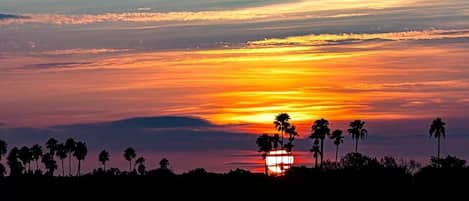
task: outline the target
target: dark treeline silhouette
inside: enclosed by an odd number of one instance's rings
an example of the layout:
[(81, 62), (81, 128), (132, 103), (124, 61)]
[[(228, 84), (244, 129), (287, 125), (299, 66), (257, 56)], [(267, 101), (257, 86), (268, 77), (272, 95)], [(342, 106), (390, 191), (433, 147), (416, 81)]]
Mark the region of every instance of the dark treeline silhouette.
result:
[[(51, 137), (43, 146), (37, 144), (30, 146), (12, 147), (8, 153), (8, 144), (0, 139), (0, 189), (8, 195), (12, 193), (25, 192), (36, 193), (53, 190), (55, 192), (82, 195), (103, 194), (103, 189), (112, 189), (112, 196), (118, 196), (125, 192), (137, 192), (150, 194), (154, 191), (164, 192), (168, 189), (195, 189), (208, 194), (212, 191), (231, 193), (238, 191), (246, 193), (262, 194), (263, 197), (277, 197), (271, 193), (293, 188), (309, 190), (313, 189), (318, 192), (329, 191), (333, 192), (340, 188), (352, 189), (358, 192), (367, 189), (392, 189), (392, 192), (409, 192), (418, 188), (432, 188), (436, 185), (444, 184), (448, 186), (469, 180), (469, 169), (465, 160), (449, 155), (445, 157), (440, 157), (440, 138), (446, 136), (445, 123), (439, 117), (430, 124), (429, 135), (438, 138), (437, 155), (430, 158), (429, 164), (424, 166), (412, 160), (408, 161), (398, 159), (388, 156), (381, 158), (370, 157), (358, 152), (358, 141), (364, 139), (368, 133), (365, 127), (365, 122), (358, 120), (352, 121), (347, 131), (354, 142), (354, 150), (341, 158), (339, 154), (339, 147), (344, 141), (343, 131), (329, 128), (329, 120), (321, 119), (313, 122), (309, 137), (312, 141), (312, 151), (315, 163), (314, 167), (291, 167), (283, 173), (275, 176), (270, 176), (265, 163), (265, 173), (253, 173), (247, 170), (236, 169), (226, 173), (210, 173), (203, 169), (199, 168), (180, 174), (175, 174), (172, 170), (168, 159), (164, 158), (159, 161), (159, 167), (146, 168), (146, 158), (139, 156), (134, 148), (130, 147), (123, 150), (122, 157), (129, 162), (129, 169), (124, 171), (114, 167), (108, 167), (107, 163), (113, 159), (108, 151), (102, 150), (98, 155), (99, 167), (88, 173), (82, 173), (81, 167), (88, 154), (86, 143), (76, 141), (70, 138), (63, 143)], [(299, 135), (292, 123), (288, 114), (282, 113), (275, 118), (274, 125), (278, 133), (260, 135), (256, 142), (264, 160), (270, 151), (282, 149), (292, 155), (295, 137)], [(324, 159), (324, 143), (331, 143), (335, 145), (335, 161)], [(63, 163), (68, 158), (68, 175)], [(72, 167), (72, 160), (76, 160), (76, 166)], [(72, 168), (76, 168), (77, 173), (73, 174)], [(5, 158), (7, 166), (1, 163)], [(55, 172), (60, 167), (61, 171)]]

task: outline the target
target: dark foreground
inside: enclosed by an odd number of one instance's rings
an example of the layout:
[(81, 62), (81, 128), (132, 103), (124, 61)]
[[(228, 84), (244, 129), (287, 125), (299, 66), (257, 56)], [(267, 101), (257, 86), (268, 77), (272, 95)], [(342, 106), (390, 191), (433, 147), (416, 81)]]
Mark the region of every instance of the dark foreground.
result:
[(145, 175), (112, 175), (105, 173), (88, 174), (81, 177), (55, 177), (28, 175), (0, 178), (0, 191), (2, 196), (0, 200), (23, 200), (29, 197), (39, 200), (94, 200), (100, 198), (110, 199), (145, 200), (168, 200), (189, 199), (193, 200), (208, 199), (228, 200), (235, 199), (250, 200), (255, 197), (259, 197), (277, 200), (296, 197), (323, 197), (338, 198), (342, 197), (361, 198), (378, 195), (379, 200), (387, 198), (403, 198), (400, 196), (440, 196), (465, 195), (467, 190), (460, 191), (456, 189), (467, 189), (469, 185), (469, 168), (423, 168), (413, 175), (406, 170), (398, 167), (392, 168), (379, 168), (343, 169), (334, 170), (303, 168), (294, 168), (284, 176), (276, 177), (271, 177), (238, 169), (225, 174), (206, 173), (202, 168), (180, 175), (173, 174), (169, 171), (158, 171)]

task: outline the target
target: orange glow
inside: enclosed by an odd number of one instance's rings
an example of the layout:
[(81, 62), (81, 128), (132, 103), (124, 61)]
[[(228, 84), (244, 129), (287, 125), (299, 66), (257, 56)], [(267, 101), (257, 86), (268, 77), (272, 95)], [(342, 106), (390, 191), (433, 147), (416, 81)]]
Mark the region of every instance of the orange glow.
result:
[(292, 154), (290, 154), (285, 150), (273, 150), (275, 151), (270, 151), (266, 157), (265, 161), (269, 171), (274, 174), (282, 174), (291, 167), (294, 163), (294, 158)]

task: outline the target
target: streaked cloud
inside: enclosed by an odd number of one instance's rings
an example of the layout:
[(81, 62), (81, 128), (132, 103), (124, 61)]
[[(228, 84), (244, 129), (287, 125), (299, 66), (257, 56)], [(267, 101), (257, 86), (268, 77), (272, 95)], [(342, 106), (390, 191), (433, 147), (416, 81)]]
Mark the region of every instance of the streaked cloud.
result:
[(128, 49), (108, 49), (104, 48), (98, 49), (87, 49), (80, 48), (76, 49), (67, 49), (48, 51), (44, 51), (39, 54), (46, 55), (56, 56), (63, 55), (72, 55), (91, 54), (98, 54), (113, 53), (126, 52), (130, 50)]

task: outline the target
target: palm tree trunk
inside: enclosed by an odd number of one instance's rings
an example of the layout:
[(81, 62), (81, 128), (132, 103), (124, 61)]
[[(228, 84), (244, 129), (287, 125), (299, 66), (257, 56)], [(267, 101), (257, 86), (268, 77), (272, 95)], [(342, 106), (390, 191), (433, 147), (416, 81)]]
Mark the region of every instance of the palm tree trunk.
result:
[(314, 156), (315, 160), (315, 168), (319, 167), (318, 166), (318, 157), (316, 156)]
[(129, 160), (129, 172), (133, 171), (132, 170), (132, 165), (131, 167), (132, 163), (132, 160)]
[(72, 173), (71, 166), (71, 158), (72, 160), (71, 152), (69, 152), (69, 176), (72, 176), (72, 174), (71, 171)]
[(64, 164), (64, 160), (62, 159), (61, 158), (62, 172), (63, 172), (62, 176), (65, 176)]
[(268, 169), (266, 161), (266, 159), (264, 163), (265, 169), (265, 173), (268, 177)]
[(438, 167), (440, 167), (440, 161), (441, 163), (440, 158), (440, 137), (438, 137), (438, 146), (437, 153)]
[(103, 162), (103, 169), (105, 173), (106, 171), (106, 162)]
[(338, 162), (338, 157), (339, 145), (337, 145), (336, 148), (336, 154), (335, 161)]
[(358, 139), (357, 137), (355, 144), (355, 153), (358, 153)]
[(35, 160), (36, 166), (36, 172), (39, 168), (38, 167), (38, 159)]
[(77, 172), (77, 176), (80, 176), (80, 172), (81, 160), (78, 160), (78, 167)]
[(323, 166), (323, 157), (324, 151), (323, 153), (324, 148), (323, 150), (324, 142), (324, 141), (325, 140), (321, 139), (321, 149), (320, 158), (321, 156), (320, 160), (321, 164), (320, 165), (321, 169)]

